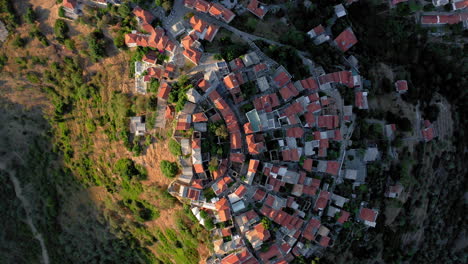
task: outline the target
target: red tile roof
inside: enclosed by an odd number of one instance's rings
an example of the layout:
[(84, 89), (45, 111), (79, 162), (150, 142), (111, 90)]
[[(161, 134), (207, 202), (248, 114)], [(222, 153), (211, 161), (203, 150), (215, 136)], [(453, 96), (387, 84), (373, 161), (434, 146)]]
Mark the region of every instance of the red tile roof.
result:
[(279, 247), (275, 244), (269, 248), (266, 252), (260, 252), (259, 255), (262, 261), (267, 262), (271, 259), (273, 258), (277, 258), (278, 259), (282, 257), (282, 255), (279, 249)]
[(242, 147), (241, 134), (239, 133), (234, 133), (233, 135), (232, 133), (230, 137), (231, 141), (231, 149), (240, 149)]
[(311, 102), (308, 106), (307, 104), (307, 109), (310, 113), (314, 113), (319, 111), (321, 110), (321, 106), (319, 102), (317, 101), (312, 103)]
[(318, 126), (321, 128), (333, 129), (338, 127), (339, 125), (339, 117), (336, 115), (320, 115), (322, 116), (318, 116)]
[(374, 211), (374, 210), (367, 208), (361, 208), (359, 215), (360, 219), (371, 222), (375, 222), (377, 217), (377, 212)]
[(142, 24), (149, 24), (153, 21), (154, 17), (149, 11), (144, 10), (138, 6), (134, 8), (133, 13), (136, 16), (144, 23)]
[(210, 88), (211, 85), (210, 84), (207, 80), (203, 79), (198, 83), (198, 87), (204, 91), (206, 92), (207, 89)]
[(299, 92), (295, 86), (291, 83), (287, 83), (289, 84), (280, 89), (280, 93), (283, 99), (284, 100), (286, 101), (291, 98), (298, 95), (299, 93)]
[(192, 141), (191, 147), (193, 148), (191, 149), (200, 149), (201, 147), (201, 139), (199, 138), (194, 138)]
[(319, 87), (317, 81), (311, 77), (308, 78), (300, 81), (300, 82), (303, 88), (306, 89), (314, 91), (319, 89)]
[(202, 19), (195, 16), (192, 16), (189, 21), (194, 30), (201, 33), (207, 28), (208, 24), (208, 23), (203, 20)]
[(234, 192), (237, 196), (242, 198), (243, 196), (247, 191), (246, 187), (244, 186), (246, 185), (241, 184)]
[(264, 199), (266, 195), (266, 192), (260, 189), (256, 189), (258, 190), (255, 192), (253, 197), (252, 198), (256, 201), (260, 201)]
[(333, 175), (338, 175), (338, 173), (340, 165), (338, 161), (328, 161), (327, 164), (326, 172)]
[(274, 81), (275, 83), (278, 87), (282, 87), (288, 83), (291, 79), (290, 76), (285, 72), (283, 71), (278, 74), (278, 75), (274, 77)]
[(344, 52), (345, 52), (358, 42), (358, 41), (351, 28), (349, 28), (345, 30), (334, 40), (338, 47), (340, 49)]
[(196, 0), (196, 2), (194, 6), (197, 11), (207, 13), (209, 9), (209, 3), (203, 0)]
[(233, 162), (239, 163), (243, 163), (245, 162), (245, 158), (244, 154), (240, 153), (231, 153), (230, 156), (230, 160)]
[(323, 34), (321, 33), (325, 33), (325, 29), (324, 28), (321, 24), (319, 25), (314, 28), (313, 29), (313, 30), (317, 36)]
[(245, 66), (241, 58), (235, 58), (230, 64), (235, 66), (231, 68), (232, 72), (233, 70), (234, 72), (239, 70), (245, 67)]
[(303, 128), (299, 127), (291, 127), (293, 128), (288, 128), (286, 132), (287, 137), (301, 138), (304, 134), (304, 132)]
[(195, 122), (207, 122), (208, 120), (208, 119), (204, 113), (202, 112), (198, 112), (200, 113), (196, 113), (192, 115), (192, 121)]
[(274, 93), (270, 94), (268, 94), (254, 99), (254, 105), (257, 111), (264, 110), (267, 112), (272, 112), (272, 109), (280, 105), (279, 100), (276, 94)]
[(346, 222), (347, 221), (348, 221), (350, 214), (349, 212), (342, 210), (341, 209), (340, 215), (337, 221), (338, 223), (342, 224)]
[(219, 26), (213, 25), (214, 24), (209, 24), (207, 28), (206, 35), (205, 33), (204, 39), (210, 42), (212, 42), (215, 36), (219, 29)]
[(213, 3), (210, 8), (209, 10), (209, 14), (215, 17), (220, 17), (222, 15), (224, 8), (221, 4), (215, 3)]
[(326, 206), (331, 195), (330, 192), (324, 191), (322, 190), (320, 193), (318, 198), (315, 204), (314, 210), (323, 210)]
[(408, 89), (407, 81), (405, 80), (398, 80), (397, 82), (396, 80), (395, 87), (396, 85), (396, 90), (399, 92), (403, 91), (407, 91)]
[(201, 164), (193, 164), (194, 169), (196, 173), (203, 173), (204, 171), (203, 165)]
[(307, 172), (312, 172), (313, 160), (309, 158), (309, 159), (304, 160), (303, 166), (304, 170), (309, 171)]
[(318, 230), (319, 229), (321, 224), (319, 220), (315, 219), (311, 219), (308, 223), (303, 233), (303, 237), (311, 241), (315, 240), (315, 235)]
[(260, 63), (256, 65), (253, 68), (255, 73), (257, 73), (264, 70), (267, 70), (267, 65), (264, 63)]
[(184, 0), (184, 5), (189, 8), (194, 8), (194, 7), (196, 0)]
[(196, 189), (189, 188), (188, 190), (187, 197), (188, 198), (194, 201), (200, 200), (199, 199), (201, 192), (200, 190), (196, 190)]
[(320, 242), (319, 244), (323, 247), (328, 247), (330, 241), (330, 237), (323, 236), (325, 237), (321, 237)]
[(429, 141), (433, 139), (434, 137), (434, 131), (432, 126), (430, 127), (428, 127), (422, 130), (422, 134), (425, 141)]
[(160, 85), (157, 97), (160, 98), (167, 100), (170, 92), (172, 88), (171, 87), (167, 82), (164, 82)]
[(438, 22), (438, 16), (436, 15), (423, 15), (421, 18), (421, 23), (424, 24), (437, 24)]
[(192, 48), (188, 49), (185, 49), (183, 53), (184, 56), (192, 62), (197, 65), (199, 64), (202, 54), (200, 51)]
[(251, 159), (249, 162), (248, 171), (251, 172), (256, 173), (257, 170), (260, 162), (258, 161), (260, 160)]
[(239, 87), (239, 82), (234, 73), (231, 73), (229, 74), (223, 78), (223, 81), (227, 88), (230, 89), (234, 89), (235, 87)]
[(251, 0), (247, 7), (248, 10), (258, 17), (262, 19), (266, 13), (265, 9), (263, 9), (260, 5), (259, 1), (257, 0)]
[(246, 122), (248, 123), (245, 123), (243, 127), (244, 129), (245, 134), (249, 134), (254, 133), (252, 126), (250, 122)]
[(63, 0), (63, 4), (62, 2), (63, 7), (71, 9), (75, 9), (77, 6), (77, 4), (76, 0)]

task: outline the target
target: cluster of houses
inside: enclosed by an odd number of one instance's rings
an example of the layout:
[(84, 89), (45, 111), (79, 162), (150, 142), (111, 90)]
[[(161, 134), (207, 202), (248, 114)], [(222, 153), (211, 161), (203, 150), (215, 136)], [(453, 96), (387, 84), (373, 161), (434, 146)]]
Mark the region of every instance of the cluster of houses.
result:
[[(365, 203), (360, 204), (354, 213), (347, 205), (353, 197), (344, 197), (334, 191), (333, 179), (363, 180), (358, 169), (345, 168), (341, 158), (330, 159), (328, 153), (336, 142), (346, 144), (343, 135), (349, 132), (345, 124), (353, 121), (353, 105), (342, 106), (329, 92), (335, 91), (337, 86), (344, 86), (348, 89), (355, 89), (356, 107), (366, 104), (366, 94), (362, 89), (361, 77), (355, 70), (345, 70), (328, 74), (319, 69), (317, 75), (300, 80), (293, 80), (292, 75), (283, 67), (271, 68), (253, 51), (231, 61), (218, 63), (202, 74), (195, 75), (191, 80), (197, 86), (187, 94), (189, 100), (182, 111), (177, 113), (174, 137), (181, 143), (183, 155), (178, 158), (183, 172), (168, 188), (171, 194), (192, 205), (192, 211), (203, 226), (207, 220), (200, 215), (204, 210), (217, 226), (212, 231), (214, 240), (214, 257), (209, 261), (216, 263), (289, 263), (297, 256), (309, 256), (315, 252), (333, 245), (339, 231), (348, 223), (359, 222), (368, 227), (375, 227), (379, 211)], [(225, 123), (229, 135), (228, 144), (230, 148), (228, 155), (222, 157), (204, 148), (202, 142), (208, 138), (208, 124), (221, 121)], [(378, 150), (371, 147), (362, 158), (363, 162), (371, 162), (377, 158)], [(253, 95), (245, 96), (246, 84), (250, 90), (253, 83), (255, 90)], [(218, 158), (215, 168), (211, 168), (214, 155)], [(251, 108), (242, 108), (249, 103)], [(193, 131), (189, 136), (185, 131)], [(341, 152), (340, 148), (332, 150)]]
[(80, 15), (82, 14), (82, 4), (86, 3), (87, 4), (93, 4), (98, 7), (105, 7), (109, 4), (117, 5), (117, 6), (121, 4), (122, 0), (91, 0), (87, 1), (75, 0), (63, 0), (62, 2), (62, 6), (65, 12), (66, 17), (70, 18), (71, 19), (75, 19)]
[[(128, 47), (150, 47), (154, 50), (144, 55), (141, 61), (135, 63), (135, 92), (144, 94), (153, 78), (159, 81), (156, 127), (165, 127), (165, 118), (175, 118), (174, 139), (180, 143), (182, 154), (178, 159), (182, 172), (169, 187), (169, 192), (183, 202), (191, 204), (191, 211), (203, 226), (209, 221), (215, 222), (212, 230), (214, 254), (208, 263), (289, 263), (297, 256), (308, 257), (334, 244), (340, 231), (356, 223), (369, 228), (376, 227), (379, 210), (367, 202), (355, 201), (355, 194), (343, 194), (336, 185), (351, 183), (354, 190), (365, 182), (367, 164), (379, 159), (379, 151), (375, 145), (363, 150), (347, 149), (354, 119), (353, 108), (368, 110), (367, 91), (356, 67), (357, 61), (350, 56), (351, 67), (327, 74), (321, 67), (316, 67), (310, 77), (298, 81), (282, 66), (272, 68), (255, 50), (228, 62), (218, 60), (190, 77), (190, 81), (195, 85), (186, 92), (187, 101), (182, 110), (176, 113), (167, 101), (172, 90), (171, 83), (177, 76), (176, 53), (180, 52), (189, 61), (199, 65), (203, 50), (199, 40), (212, 41), (219, 28), (196, 15), (189, 17), (190, 31), (178, 41), (163, 28), (150, 25), (154, 18), (150, 12), (137, 7), (133, 11), (139, 23), (140, 32), (135, 31), (124, 36)], [(184, 0), (185, 6), (229, 23), (234, 17), (233, 12), (219, 4), (198, 0)], [(358, 41), (349, 27), (335, 39), (335, 43), (344, 53)], [(143, 117), (133, 117), (130, 121), (130, 131), (137, 136), (144, 135), (147, 128)], [(213, 142), (206, 142), (212, 135), (209, 127), (222, 123), (226, 128), (228, 136), (224, 141), (219, 137)], [(337, 91), (338, 87), (354, 90), (354, 105), (344, 105)], [(261, 18), (267, 13), (262, 3), (252, 0), (246, 8)], [(385, 197), (398, 199), (404, 188), (397, 183), (388, 187)], [(308, 34), (318, 42), (328, 38), (323, 27), (319, 25)], [(422, 133), (425, 142), (434, 138), (433, 125), (425, 121)], [(396, 92), (403, 93), (409, 89), (406, 80), (400, 80), (395, 83)], [(385, 126), (386, 137), (392, 138), (396, 130), (395, 124), (389, 124)], [(227, 146), (227, 153), (218, 153), (205, 145)], [(342, 5), (335, 7), (337, 17), (346, 15), (346, 11)]]
[[(354, 33), (351, 27), (348, 27), (339, 34), (331, 43), (333, 45), (343, 52), (346, 52), (358, 42), (357, 38)], [(313, 41), (315, 45), (319, 45), (330, 40), (332, 36), (329, 32), (330, 30), (327, 31), (322, 25), (318, 25), (306, 33)], [(338, 5), (334, 6), (335, 16), (338, 19), (347, 15), (347, 12), (342, 3)], [(347, 4), (351, 4), (351, 2)]]

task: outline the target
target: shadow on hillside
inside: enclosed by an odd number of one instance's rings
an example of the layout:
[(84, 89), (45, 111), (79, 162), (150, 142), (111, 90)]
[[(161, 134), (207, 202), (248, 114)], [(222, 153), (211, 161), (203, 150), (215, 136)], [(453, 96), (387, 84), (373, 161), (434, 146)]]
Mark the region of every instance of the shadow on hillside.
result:
[[(31, 214), (35, 225), (46, 241), (46, 247), (52, 263), (133, 263), (148, 262), (138, 242), (125, 240), (117, 237), (113, 230), (122, 222), (116, 214), (109, 213), (110, 217), (104, 217), (95, 203), (94, 193), (82, 187), (67, 168), (62, 167), (59, 154), (53, 151), (54, 147), (50, 134), (51, 126), (43, 116), (42, 109), (38, 107), (27, 108), (0, 96), (0, 134), (0, 158), (4, 163), (8, 162), (7, 170), (15, 173), (19, 180), (24, 194), (32, 206)], [(5, 260), (9, 263), (35, 263), (40, 253), (28, 229), (16, 220), (25, 217), (17, 200), (11, 198), (12, 192), (11, 183), (2, 172), (0, 179), (3, 184), (0, 208), (16, 208), (16, 210), (2, 210), (2, 230), (0, 234), (0, 239), (4, 238), (3, 234), (13, 233), (17, 235), (6, 236), (9, 243), (4, 243), (0, 240), (0, 259)]]

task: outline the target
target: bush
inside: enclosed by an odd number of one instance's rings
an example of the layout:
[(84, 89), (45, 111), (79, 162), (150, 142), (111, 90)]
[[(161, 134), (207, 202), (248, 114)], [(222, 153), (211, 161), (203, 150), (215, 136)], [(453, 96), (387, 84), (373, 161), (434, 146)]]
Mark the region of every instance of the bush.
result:
[(6, 65), (8, 61), (8, 57), (4, 54), (1, 54), (0, 57), (0, 70)]
[(182, 154), (181, 146), (176, 140), (172, 139), (170, 139), (169, 144), (169, 151), (175, 156), (181, 156)]
[(25, 43), (24, 39), (22, 39), (18, 34), (13, 40), (12, 45), (16, 48), (22, 48), (24, 47), (26, 43)]
[(136, 178), (141, 180), (146, 178), (146, 172), (143, 167), (137, 167), (133, 160), (127, 158), (123, 158), (123, 159), (118, 160), (114, 166), (114, 171), (122, 177), (123, 179), (130, 180), (133, 178)]
[(66, 15), (65, 10), (63, 6), (60, 6), (58, 10), (58, 13), (59, 17), (66, 17)]
[(162, 172), (164, 176), (170, 178), (174, 178), (177, 174), (179, 170), (179, 168), (176, 162), (171, 162), (166, 160), (162, 160), (160, 163), (160, 167)]
[(36, 15), (32, 7), (30, 6), (29, 6), (24, 16), (24, 19), (27, 23), (32, 24), (33, 24), (36, 19)]
[(101, 59), (105, 56), (105, 44), (104, 35), (99, 31), (95, 31), (90, 34), (87, 39), (90, 57), (95, 62)]
[(66, 34), (68, 33), (69, 29), (67, 25), (64, 20), (58, 19), (57, 19), (54, 26), (54, 33), (56, 37), (56, 38), (59, 42), (63, 42), (64, 40), (68, 38), (68, 37)]

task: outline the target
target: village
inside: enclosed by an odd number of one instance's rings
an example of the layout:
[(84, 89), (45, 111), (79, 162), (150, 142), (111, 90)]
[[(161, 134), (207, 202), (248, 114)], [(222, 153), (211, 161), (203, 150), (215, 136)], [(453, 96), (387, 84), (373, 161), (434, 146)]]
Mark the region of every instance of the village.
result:
[[(227, 28), (236, 15), (224, 1), (185, 0), (175, 2), (171, 20), (163, 20), (163, 26), (151, 26), (156, 14), (137, 6), (132, 10), (140, 27), (125, 35), (125, 45), (130, 48), (147, 47), (153, 49), (135, 64), (135, 94), (146, 94), (155, 79), (159, 82), (155, 127), (147, 127), (144, 116), (133, 117), (130, 122), (130, 132), (139, 137), (153, 129), (161, 129), (174, 124), (172, 138), (180, 144), (182, 154), (178, 158), (179, 174), (169, 187), (169, 192), (183, 203), (190, 204), (194, 217), (213, 234), (214, 254), (207, 263), (289, 263), (296, 257), (320, 256), (320, 252), (334, 246), (339, 232), (356, 222), (363, 230), (376, 227), (380, 209), (373, 207), (357, 193), (365, 189), (368, 165), (379, 161), (383, 152), (394, 153), (374, 143), (361, 148), (354, 148), (351, 140), (356, 124), (356, 109), (369, 111), (368, 96), (371, 85), (359, 71), (359, 61), (353, 56), (347, 56), (341, 71), (327, 73), (320, 65), (310, 68), (310, 77), (298, 80), (284, 67), (268, 57), (251, 41), (249, 51), (231, 61), (225, 61), (205, 52), (202, 43), (211, 42), (221, 28)], [(318, 25), (306, 33), (317, 45), (327, 42), (344, 54), (352, 47), (360, 44), (351, 26), (335, 37), (323, 25)], [(420, 20), (423, 25), (462, 23), (467, 28), (467, 13), (445, 13), (422, 14)], [(414, 136), (404, 139), (428, 142), (438, 136), (436, 126), (429, 121), (420, 119)], [(256, 0), (249, 0), (244, 8), (261, 20), (268, 11), (268, 6)], [(385, 196), (396, 200), (405, 189), (400, 182), (389, 182)], [(383, 123), (381, 132), (390, 142), (400, 128), (394, 123)], [(407, 80), (397, 80), (394, 84), (394, 93), (399, 96), (407, 92), (410, 87)], [(63, 5), (69, 13), (79, 14), (79, 3), (69, 0), (64, 0)], [(177, 82), (188, 61), (193, 67), (183, 73), (190, 85), (186, 91)], [(346, 16), (346, 8), (352, 1), (334, 7), (335, 18)], [(351, 91), (355, 103), (347, 105), (338, 88)], [(452, 1), (453, 11), (461, 10), (467, 6), (467, 1)], [(391, 1), (392, 6), (405, 1)], [(93, 2), (106, 5), (107, 0)], [(434, 6), (445, 5), (437, 1)]]

